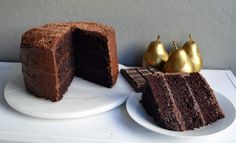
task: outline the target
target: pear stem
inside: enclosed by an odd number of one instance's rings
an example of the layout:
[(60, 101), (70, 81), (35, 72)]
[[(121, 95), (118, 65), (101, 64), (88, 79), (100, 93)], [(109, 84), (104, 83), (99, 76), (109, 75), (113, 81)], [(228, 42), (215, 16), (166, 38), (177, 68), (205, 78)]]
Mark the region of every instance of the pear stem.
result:
[(160, 35), (157, 36), (157, 40), (159, 43), (160, 39)]
[(190, 33), (189, 35), (189, 41), (191, 42), (192, 41), (192, 37)]
[(178, 48), (175, 41), (173, 41), (174, 48), (177, 49), (178, 49)]

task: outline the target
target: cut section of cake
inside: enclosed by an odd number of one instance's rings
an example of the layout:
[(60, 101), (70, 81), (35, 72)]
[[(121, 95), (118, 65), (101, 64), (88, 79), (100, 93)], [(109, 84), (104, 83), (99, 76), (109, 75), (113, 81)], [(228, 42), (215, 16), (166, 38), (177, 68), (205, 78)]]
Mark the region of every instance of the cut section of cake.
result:
[(20, 49), (20, 55), (22, 66), (22, 70), (26, 89), (38, 97), (49, 99), (52, 101), (59, 101), (67, 90), (72, 80), (75, 75), (106, 87), (112, 87), (116, 82), (118, 74), (118, 68), (116, 48), (115, 30), (109, 26), (97, 23), (87, 22), (71, 22), (67, 23), (60, 23), (48, 24), (41, 27), (31, 29), (23, 34)]
[(94, 32), (78, 29), (76, 29), (73, 33), (73, 37), (72, 41), (74, 46), (75, 52), (75, 71), (76, 75), (81, 77), (85, 79), (107, 87), (111, 87), (114, 83), (115, 78), (117, 77), (112, 77), (111, 72), (112, 68), (111, 70), (110, 61), (114, 59), (110, 59), (109, 52), (112, 53), (116, 52), (110, 50), (114, 50), (117, 48), (111, 48), (109, 49), (107, 44), (108, 42), (108, 38), (100, 33)]
[(207, 82), (201, 74), (197, 73), (192, 73), (192, 74), (185, 76), (184, 77), (190, 86), (190, 87), (192, 91), (195, 96), (196, 100), (198, 103), (201, 111), (207, 124), (215, 122), (218, 119), (220, 119), (224, 117), (224, 115), (218, 103), (213, 91), (207, 83)]
[(159, 72), (146, 78), (146, 82), (142, 92), (142, 96), (141, 103), (148, 114), (148, 115), (152, 116), (159, 126), (170, 130), (179, 131), (191, 130), (205, 126), (225, 117), (220, 107), (212, 90), (204, 78), (198, 73), (185, 74), (175, 73), (161, 73)]
[(177, 106), (177, 107), (182, 115), (184, 120), (186, 130), (191, 130), (195, 128), (198, 128), (205, 125), (206, 124), (200, 109), (200, 108), (197, 101), (196, 103), (196, 100), (192, 90), (188, 83), (184, 78), (184, 77), (178, 74), (165, 74), (165, 78), (169, 87), (170, 90), (173, 95), (174, 100)]
[(163, 74), (157, 74), (154, 76), (152, 75), (148, 78), (143, 90), (143, 93), (141, 102), (149, 115), (153, 116), (154, 120), (162, 127), (169, 129), (177, 130), (186, 130), (185, 123), (182, 115), (177, 107), (177, 106), (172, 93), (169, 88), (165, 78)]

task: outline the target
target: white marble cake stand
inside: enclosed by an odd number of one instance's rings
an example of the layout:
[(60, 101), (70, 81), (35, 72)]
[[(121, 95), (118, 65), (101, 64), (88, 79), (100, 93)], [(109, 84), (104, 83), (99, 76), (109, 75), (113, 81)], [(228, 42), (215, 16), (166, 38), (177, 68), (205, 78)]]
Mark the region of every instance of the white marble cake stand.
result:
[[(8, 104), (17, 111), (28, 115), (41, 118), (56, 119), (78, 118), (92, 115), (104, 112), (112, 109), (120, 105), (125, 102), (129, 94), (133, 91), (121, 74), (119, 74), (116, 84), (113, 88), (107, 88), (82, 79), (77, 77), (74, 78), (68, 90), (61, 101), (54, 103), (48, 100), (42, 99), (34, 96), (27, 92), (24, 85), (22, 73), (20, 73), (16, 77), (9, 81), (5, 88), (4, 93), (5, 98)], [(125, 67), (119, 64), (119, 68), (125, 68)]]

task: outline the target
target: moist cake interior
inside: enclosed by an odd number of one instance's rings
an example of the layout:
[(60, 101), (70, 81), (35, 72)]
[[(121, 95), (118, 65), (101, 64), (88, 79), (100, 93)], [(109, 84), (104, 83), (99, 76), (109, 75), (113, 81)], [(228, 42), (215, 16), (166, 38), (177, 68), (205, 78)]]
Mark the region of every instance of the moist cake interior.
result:
[(96, 83), (107, 87), (111, 87), (112, 83), (112, 78), (110, 74), (108, 73), (111, 73), (109, 66), (110, 61), (109, 60), (109, 52), (107, 46), (107, 42), (108, 42), (107, 38), (98, 33), (76, 29), (72, 34), (72, 42), (74, 50), (74, 55), (75, 73), (76, 75), (85, 79)]
[(173, 74), (167, 74), (165, 77), (171, 91), (177, 107), (182, 114), (185, 124), (186, 131), (187, 130), (193, 130), (194, 128), (198, 128), (204, 125), (202, 118), (203, 118), (201, 113), (199, 109), (199, 105), (196, 102), (196, 100), (194, 96), (193, 95), (192, 91), (189, 86), (189, 85), (182, 76), (177, 76)]
[(214, 95), (213, 92), (213, 91), (208, 84), (204, 84), (206, 83), (206, 80), (199, 74), (190, 74), (189, 76), (185, 76), (186, 81), (188, 82), (192, 90), (196, 100), (198, 103), (203, 115), (206, 122), (207, 123), (211, 123), (215, 121), (217, 119), (223, 118), (224, 116), (222, 111), (218, 109), (220, 109), (220, 108), (215, 96), (211, 96)]
[(77, 29), (70, 33), (66, 34), (61, 43), (56, 50), (56, 60), (58, 67), (58, 77), (60, 85), (59, 94), (62, 95), (67, 91), (67, 88), (70, 84), (74, 76), (74, 75), (104, 86), (107, 87), (111, 87), (112, 83), (112, 78), (109, 73), (111, 72), (109, 68), (109, 62), (110, 64), (107, 45), (107, 39), (103, 36), (98, 33), (85, 31)]

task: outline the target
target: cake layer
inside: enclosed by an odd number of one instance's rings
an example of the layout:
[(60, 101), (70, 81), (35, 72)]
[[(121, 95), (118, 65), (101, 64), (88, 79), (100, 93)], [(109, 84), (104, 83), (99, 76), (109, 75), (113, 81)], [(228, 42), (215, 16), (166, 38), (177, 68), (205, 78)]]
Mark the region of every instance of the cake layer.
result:
[[(56, 76), (55, 76), (52, 74), (50, 74), (46, 72), (39, 70), (35, 69), (34, 71), (33, 69), (29, 71), (27, 70), (22, 69), (23, 74), (24, 76), (24, 80), (28, 80), (31, 83), (37, 84), (39, 86), (34, 88), (43, 87), (55, 87), (56, 85)], [(48, 80), (45, 80), (46, 79)]]
[[(32, 79), (25, 77), (25, 81), (26, 89), (30, 92), (34, 94), (36, 96), (40, 98), (43, 98), (48, 99), (52, 101), (56, 101), (60, 100), (63, 96), (62, 96), (67, 90), (67, 89), (71, 82), (73, 78), (73, 76), (69, 76), (62, 82), (61, 83), (60, 87), (58, 88), (52, 85), (47, 86), (43, 85), (40, 84), (36, 82), (32, 82)], [(36, 88), (36, 87), (40, 87), (41, 88)], [(71, 73), (70, 75), (72, 75)]]
[(28, 92), (29, 90), (29, 92), (34, 94), (36, 96), (40, 98), (50, 99), (52, 101), (57, 101), (57, 89), (56, 91), (55, 87), (49, 88), (50, 87), (45, 87), (41, 86), (40, 88), (36, 88), (36, 86), (40, 86), (40, 85), (30, 82), (26, 77), (25, 80), (25, 85)]
[[(56, 85), (56, 79), (57, 79), (59, 78), (52, 74), (50, 74), (48, 73), (37, 69), (29, 71), (22, 69), (23, 74), (25, 79), (29, 80), (30, 83), (34, 83), (41, 87), (49, 87), (47, 88), (59, 87), (60, 85), (61, 84)], [(67, 79), (67, 76), (68, 78), (71, 73), (74, 77), (74, 71), (70, 70), (65, 72), (61, 75), (63, 76), (60, 81), (61, 82), (62, 82)], [(45, 80), (46, 79), (48, 80)]]
[(56, 73), (56, 71), (53, 67), (55, 66), (54, 59), (54, 52), (49, 49), (41, 49), (33, 47), (28, 46), (24, 44), (21, 45), (20, 54), (21, 63), (30, 70), (33, 69), (39, 69), (46, 72), (54, 74)]
[[(22, 65), (22, 69), (23, 75), (29, 77), (27, 78), (31, 78), (34, 82), (42, 83), (41, 85), (49, 86), (47, 85), (49, 84), (55, 86), (56, 84), (56, 75), (52, 73), (48, 73), (48, 72), (41, 69), (35, 68), (30, 68), (27, 66), (23, 64)], [(71, 65), (71, 61), (66, 61), (66, 63), (63, 63), (58, 70), (61, 74), (58, 74), (57, 78), (58, 77), (60, 81), (63, 81), (67, 76), (68, 72), (73, 72), (74, 74), (74, 69), (72, 68), (67, 68), (69, 64), (70, 65)], [(53, 77), (53, 79), (50, 78)]]
[(159, 106), (158, 105), (155, 101), (155, 99), (152, 92), (151, 93), (151, 88), (149, 83), (148, 85), (147, 81), (143, 88), (143, 93), (144, 93), (142, 98), (140, 102), (141, 104), (142, 102), (142, 104), (146, 110), (148, 114), (148, 115), (152, 116), (154, 120), (155, 120), (158, 125), (164, 128), (166, 127), (163, 119), (162, 119), (160, 114), (158, 110), (159, 110)]

